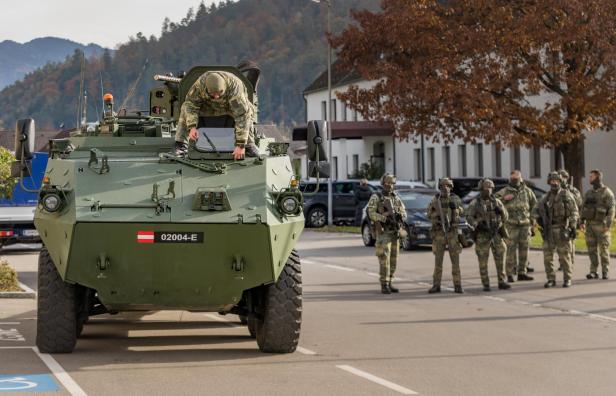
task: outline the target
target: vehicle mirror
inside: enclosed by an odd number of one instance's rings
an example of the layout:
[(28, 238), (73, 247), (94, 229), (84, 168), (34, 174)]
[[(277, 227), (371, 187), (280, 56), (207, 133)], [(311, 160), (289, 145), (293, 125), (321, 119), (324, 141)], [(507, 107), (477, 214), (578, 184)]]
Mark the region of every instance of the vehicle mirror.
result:
[(30, 118), (26, 119), (17, 120), (15, 134), (15, 156), (17, 160), (22, 162), (33, 158), (35, 135), (35, 123), (33, 119)]
[(327, 140), (327, 135), (326, 122), (321, 120), (316, 121), (308, 121), (306, 138), (307, 144), (307, 153), (309, 161), (328, 161), (325, 147), (325, 143)]

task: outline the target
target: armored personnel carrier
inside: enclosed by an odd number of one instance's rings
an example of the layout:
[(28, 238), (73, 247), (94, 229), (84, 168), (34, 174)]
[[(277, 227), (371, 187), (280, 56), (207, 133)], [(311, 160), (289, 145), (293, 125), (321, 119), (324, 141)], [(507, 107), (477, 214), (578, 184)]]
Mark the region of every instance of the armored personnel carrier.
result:
[[(190, 147), (186, 156), (175, 155), (172, 150), (181, 105), (190, 87), (204, 72), (221, 70), (232, 73), (243, 80), (253, 104), (257, 104), (258, 69), (201, 66), (192, 69), (182, 77), (156, 76), (163, 84), (150, 91), (150, 112), (114, 112), (111, 97), (106, 97), (105, 117), (97, 127), (75, 131), (67, 138), (50, 141), (49, 157), (34, 221), (44, 243), (39, 259), (37, 345), (42, 353), (71, 353), (84, 326), (91, 315), (124, 311), (187, 310), (240, 315), (263, 352), (286, 353), (295, 351), (299, 340), (302, 310), (302, 284), (300, 259), (294, 248), (304, 227), (303, 202), (287, 151), (288, 144), (275, 142), (256, 133), (256, 143), (261, 155), (234, 162), (231, 154), (234, 147), (233, 119), (229, 116), (201, 117), (199, 127), (200, 139)], [(18, 162), (14, 174), (27, 173), (35, 133), (33, 120), (27, 119), (17, 122), (16, 138)]]

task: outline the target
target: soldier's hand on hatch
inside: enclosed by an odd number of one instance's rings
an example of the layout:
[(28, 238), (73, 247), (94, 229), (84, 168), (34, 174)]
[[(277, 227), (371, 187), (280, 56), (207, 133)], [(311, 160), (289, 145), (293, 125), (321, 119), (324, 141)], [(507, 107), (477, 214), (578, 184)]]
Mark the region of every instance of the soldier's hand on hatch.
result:
[(233, 153), (233, 156), (234, 160), (239, 160), (244, 158), (245, 154), (245, 148), (239, 147), (240, 146), (235, 146)]
[(192, 140), (197, 141), (198, 139), (198, 132), (197, 128), (191, 128), (189, 132), (189, 139)]

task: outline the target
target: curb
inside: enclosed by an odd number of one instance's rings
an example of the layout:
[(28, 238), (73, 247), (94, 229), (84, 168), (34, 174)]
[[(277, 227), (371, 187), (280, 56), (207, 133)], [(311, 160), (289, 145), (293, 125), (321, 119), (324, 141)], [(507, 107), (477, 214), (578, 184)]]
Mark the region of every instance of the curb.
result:
[(19, 292), (0, 292), (0, 299), (4, 298), (19, 299), (36, 299), (37, 293), (33, 290), (24, 284), (20, 282), (19, 285), (23, 291)]

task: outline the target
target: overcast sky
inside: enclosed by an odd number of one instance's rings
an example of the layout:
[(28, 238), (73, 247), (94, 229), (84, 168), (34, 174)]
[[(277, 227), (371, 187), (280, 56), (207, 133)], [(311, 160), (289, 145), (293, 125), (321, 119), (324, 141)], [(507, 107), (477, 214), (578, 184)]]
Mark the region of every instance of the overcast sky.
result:
[[(159, 37), (164, 18), (169, 17), (172, 22), (178, 22), (185, 17), (189, 7), (197, 8), (201, 0), (37, 0), (5, 0), (1, 2), (2, 8), (0, 12), (0, 41), (11, 40), (23, 43), (38, 37), (51, 36), (65, 38), (85, 44), (92, 42), (112, 49), (119, 43), (128, 41), (130, 35), (135, 36), (137, 32), (141, 32), (147, 37), (153, 34)], [(205, 0), (206, 5), (219, 1)]]

